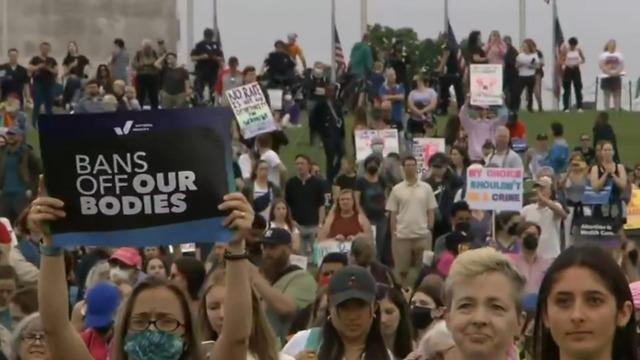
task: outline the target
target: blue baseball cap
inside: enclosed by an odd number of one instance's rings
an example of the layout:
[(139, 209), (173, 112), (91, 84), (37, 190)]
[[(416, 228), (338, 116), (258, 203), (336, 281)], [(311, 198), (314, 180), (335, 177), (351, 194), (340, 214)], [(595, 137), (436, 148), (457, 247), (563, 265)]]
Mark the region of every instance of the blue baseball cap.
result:
[(116, 312), (120, 304), (121, 298), (120, 294), (117, 288), (109, 283), (105, 282), (100, 282), (88, 290), (85, 299), (86, 306), (85, 321), (85, 326), (88, 328), (101, 328), (109, 326), (115, 319)]

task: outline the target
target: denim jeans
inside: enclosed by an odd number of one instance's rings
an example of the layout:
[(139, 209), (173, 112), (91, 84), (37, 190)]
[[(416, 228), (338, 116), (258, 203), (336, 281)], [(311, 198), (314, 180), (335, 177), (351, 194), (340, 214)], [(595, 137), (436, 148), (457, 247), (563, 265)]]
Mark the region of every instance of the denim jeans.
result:
[(40, 107), (44, 104), (46, 114), (52, 114), (53, 112), (54, 83), (49, 83), (38, 82), (34, 83), (33, 92), (34, 90), (33, 98), (34, 106), (33, 110), (32, 123), (35, 129), (37, 127), (37, 123), (40, 112)]

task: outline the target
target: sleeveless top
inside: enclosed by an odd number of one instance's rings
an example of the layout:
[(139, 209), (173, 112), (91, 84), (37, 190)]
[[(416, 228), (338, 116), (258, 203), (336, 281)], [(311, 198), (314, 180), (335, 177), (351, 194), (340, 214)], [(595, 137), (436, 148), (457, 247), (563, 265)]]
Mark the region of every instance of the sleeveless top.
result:
[(349, 236), (354, 236), (358, 234), (363, 232), (362, 226), (360, 224), (358, 220), (358, 213), (354, 211), (354, 214), (349, 217), (345, 218), (340, 215), (341, 214), (336, 214), (331, 225), (329, 234), (329, 238), (333, 238), (338, 235), (344, 236), (345, 238)]

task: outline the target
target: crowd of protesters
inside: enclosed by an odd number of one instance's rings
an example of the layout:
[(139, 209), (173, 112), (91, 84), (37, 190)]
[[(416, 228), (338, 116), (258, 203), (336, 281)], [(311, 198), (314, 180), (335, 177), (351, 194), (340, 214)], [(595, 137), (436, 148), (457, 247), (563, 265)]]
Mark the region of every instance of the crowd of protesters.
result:
[[(46, 226), (66, 216), (63, 201), (46, 195), (40, 161), (24, 139), (29, 127), (25, 106), (33, 105), (33, 126), (42, 104), (49, 114), (54, 106), (78, 113), (189, 107), (191, 97), (204, 98), (207, 88), (216, 106), (228, 106), (222, 94), (231, 88), (256, 81), (258, 71), (250, 65), (241, 70), (237, 58), (229, 57), (226, 67), (213, 31), (208, 29), (190, 55), (195, 65), (194, 79), (162, 42), (145, 41), (131, 57), (122, 39), (116, 39), (110, 63), (96, 66), (95, 76), (89, 75), (92, 64), (71, 41), (60, 70), (47, 42), (25, 68), (18, 64), (18, 51), (9, 50), (9, 80), (2, 82), (4, 136), (0, 151), (0, 215), (9, 220), (0, 227), (0, 359), (158, 359), (483, 360), (548, 359), (639, 360), (636, 319), (640, 310), (640, 270), (637, 247), (622, 231), (631, 191), (640, 185), (640, 166), (630, 169), (621, 164), (615, 134), (606, 112), (598, 114), (591, 134), (565, 134), (562, 123), (552, 123), (548, 133), (535, 134), (535, 144), (527, 145), (526, 126), (517, 114), (522, 93), (527, 90), (527, 108), (532, 111), (534, 97), (538, 102), (544, 59), (532, 40), (525, 40), (521, 53), (494, 31), (485, 46), (478, 31), (469, 36), (469, 63), (501, 63), (505, 65), (505, 108), (477, 108), (469, 105), (454, 45), (446, 44), (440, 62), (439, 89), (433, 89), (431, 76), (409, 73), (411, 60), (399, 42), (384, 60), (375, 55), (366, 37), (353, 47), (349, 72), (367, 80), (372, 109), (357, 108), (353, 130), (398, 128), (403, 151), (383, 156), (378, 143), (372, 145), (373, 153), (358, 163), (346, 156), (344, 123), (332, 100), (335, 95), (322, 63), (314, 63), (307, 87), (310, 140), (321, 137), (327, 161), (326, 176), (307, 154), (297, 154), (294, 164), (283, 164), (279, 150), (288, 144), (286, 126), (298, 124), (295, 100), (283, 96), (283, 108), (277, 111), (278, 130), (249, 141), (234, 132), (234, 178), (239, 192), (226, 195), (219, 209), (230, 212), (223, 224), (235, 233), (229, 244), (197, 245), (194, 252), (175, 247), (88, 247), (61, 249), (53, 245)], [(465, 200), (467, 170), (481, 167), (522, 168), (532, 186), (521, 212), (492, 212), (472, 208)], [(288, 34), (288, 42), (278, 41), (264, 64), (271, 81), (289, 85), (298, 59), (306, 69), (307, 61), (295, 34)], [(454, 87), (459, 113), (448, 118), (445, 130), (446, 151), (429, 157), (427, 173), (419, 172), (417, 159), (409, 154), (412, 137), (438, 137), (435, 118), (449, 110), (449, 87)], [(580, 66), (585, 60), (576, 38), (571, 38), (562, 57), (566, 111), (573, 84), (578, 112), (582, 109)], [(614, 248), (584, 244), (576, 231), (581, 221), (610, 220), (620, 236)], [(600, 65), (609, 78), (605, 86), (619, 108), (616, 78), (623, 72), (623, 58), (609, 42)], [(316, 263), (312, 260), (318, 248), (336, 242), (350, 251), (327, 253)], [(303, 255), (306, 265), (292, 260)]]

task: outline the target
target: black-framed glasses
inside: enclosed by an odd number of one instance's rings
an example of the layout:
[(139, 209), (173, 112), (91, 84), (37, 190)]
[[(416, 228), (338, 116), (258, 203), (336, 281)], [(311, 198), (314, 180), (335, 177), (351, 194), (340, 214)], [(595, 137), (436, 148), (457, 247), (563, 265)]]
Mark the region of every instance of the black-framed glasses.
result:
[(39, 342), (44, 344), (46, 341), (46, 337), (44, 332), (33, 332), (22, 335), (22, 339), (28, 341), (32, 344), (34, 344), (39, 341)]
[(167, 317), (163, 317), (158, 319), (153, 320), (142, 317), (133, 317), (129, 324), (129, 329), (135, 331), (143, 331), (149, 329), (152, 324), (154, 325), (155, 329), (168, 332), (173, 332), (179, 328), (184, 325), (179, 321), (175, 319)]

